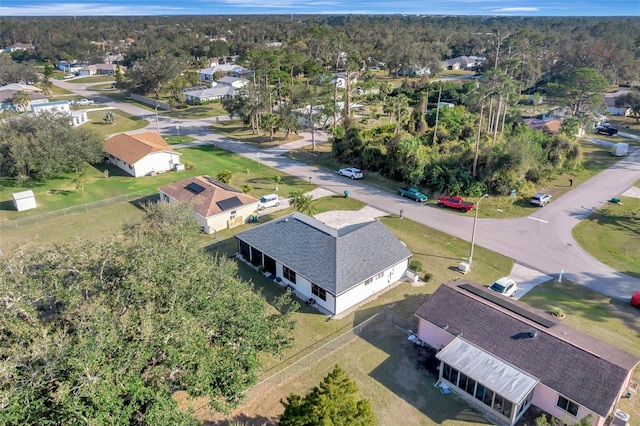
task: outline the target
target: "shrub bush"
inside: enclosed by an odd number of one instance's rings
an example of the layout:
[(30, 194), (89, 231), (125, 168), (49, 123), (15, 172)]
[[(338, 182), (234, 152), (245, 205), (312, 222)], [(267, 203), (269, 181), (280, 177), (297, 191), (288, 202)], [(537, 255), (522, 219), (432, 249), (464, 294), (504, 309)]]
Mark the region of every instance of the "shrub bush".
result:
[(426, 282), (429, 282), (433, 277), (434, 276), (430, 273), (425, 273), (423, 280)]
[(423, 270), (423, 266), (421, 262), (417, 260), (412, 260), (409, 265), (409, 268), (414, 271), (416, 272), (420, 272)]

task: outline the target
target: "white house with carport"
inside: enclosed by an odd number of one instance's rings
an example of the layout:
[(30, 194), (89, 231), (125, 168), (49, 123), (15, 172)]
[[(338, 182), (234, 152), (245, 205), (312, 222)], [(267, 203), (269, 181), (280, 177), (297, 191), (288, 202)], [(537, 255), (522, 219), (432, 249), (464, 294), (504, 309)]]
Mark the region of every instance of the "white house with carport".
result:
[(88, 115), (86, 110), (73, 111), (70, 109), (70, 105), (68, 101), (64, 100), (64, 101), (49, 102), (40, 104), (32, 104), (31, 109), (34, 114), (41, 114), (46, 112), (60, 114), (65, 114), (69, 116), (69, 124), (75, 127), (82, 125), (88, 121)]
[(104, 149), (107, 154), (109, 162), (135, 177), (147, 176), (165, 172), (172, 170), (176, 170), (181, 166), (180, 159), (181, 154), (171, 149), (170, 147), (160, 134), (152, 132), (144, 132), (146, 133), (132, 134), (123, 133), (113, 136), (105, 141)]
[(638, 357), (570, 328), (549, 314), (508, 298), (468, 281), (443, 283), (416, 312), (419, 321), (417, 338), (437, 350), (436, 357), (439, 361), (439, 384), (453, 391), (468, 403), (484, 413), (495, 424), (515, 425), (531, 406), (535, 406), (567, 424), (573, 424), (591, 413), (594, 426), (601, 426), (616, 413), (616, 405), (632, 383), (635, 368), (640, 361)]
[(243, 193), (242, 191), (208, 176), (197, 176), (160, 187), (160, 200), (167, 202), (173, 202), (180, 201), (192, 204), (196, 220), (206, 234), (210, 234), (225, 229), (229, 229), (241, 225), (257, 213), (259, 200), (251, 195)]
[(349, 224), (339, 228), (332, 227), (316, 219), (301, 213), (294, 213), (235, 234), (238, 244), (238, 252), (241, 257), (256, 266), (260, 266), (278, 283), (289, 286), (299, 296), (312, 299), (324, 311), (334, 315), (340, 314), (387, 288), (404, 277), (412, 254), (381, 222), (372, 219), (363, 223)]

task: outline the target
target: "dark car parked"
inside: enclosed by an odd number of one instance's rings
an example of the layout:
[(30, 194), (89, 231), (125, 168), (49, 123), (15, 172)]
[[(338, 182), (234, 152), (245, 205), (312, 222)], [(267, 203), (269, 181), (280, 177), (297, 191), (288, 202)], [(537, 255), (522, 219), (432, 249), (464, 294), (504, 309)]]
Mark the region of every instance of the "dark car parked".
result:
[(605, 123), (597, 126), (595, 129), (597, 134), (606, 134), (610, 136), (614, 135), (614, 134), (618, 133), (618, 129), (610, 124)]

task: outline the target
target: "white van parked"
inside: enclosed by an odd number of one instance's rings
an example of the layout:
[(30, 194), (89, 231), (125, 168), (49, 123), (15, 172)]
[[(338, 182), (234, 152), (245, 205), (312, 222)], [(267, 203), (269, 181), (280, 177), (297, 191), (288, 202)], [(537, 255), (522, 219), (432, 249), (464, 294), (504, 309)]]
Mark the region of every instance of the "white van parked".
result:
[(280, 204), (279, 198), (277, 194), (269, 194), (260, 198), (258, 205), (258, 209), (260, 210), (264, 210), (265, 208), (272, 207), (278, 207)]

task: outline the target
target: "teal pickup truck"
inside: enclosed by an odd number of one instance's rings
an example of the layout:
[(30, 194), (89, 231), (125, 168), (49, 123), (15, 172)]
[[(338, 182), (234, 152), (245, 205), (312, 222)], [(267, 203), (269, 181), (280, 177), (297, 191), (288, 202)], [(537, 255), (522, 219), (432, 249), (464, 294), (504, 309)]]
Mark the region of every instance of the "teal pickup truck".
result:
[(412, 187), (410, 188), (399, 188), (398, 190), (398, 194), (402, 197), (406, 197), (419, 202), (423, 202), (427, 201), (427, 196), (420, 192), (418, 189)]

